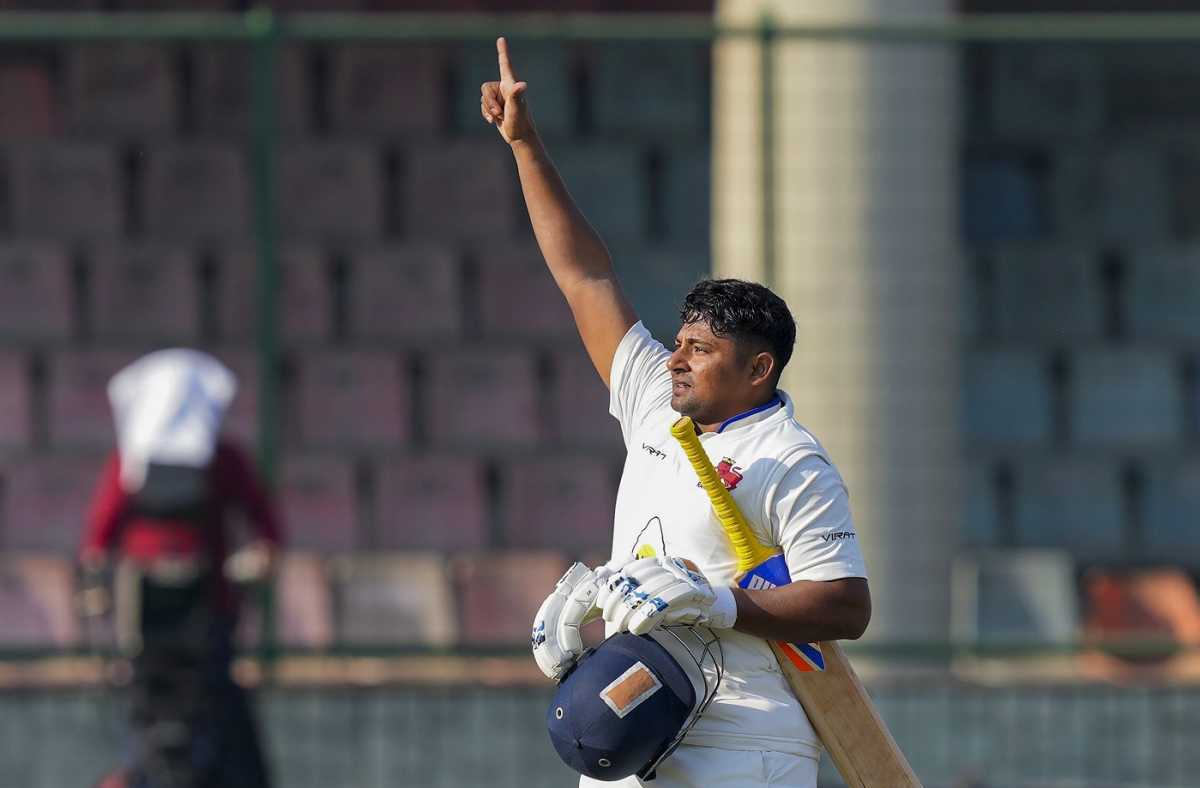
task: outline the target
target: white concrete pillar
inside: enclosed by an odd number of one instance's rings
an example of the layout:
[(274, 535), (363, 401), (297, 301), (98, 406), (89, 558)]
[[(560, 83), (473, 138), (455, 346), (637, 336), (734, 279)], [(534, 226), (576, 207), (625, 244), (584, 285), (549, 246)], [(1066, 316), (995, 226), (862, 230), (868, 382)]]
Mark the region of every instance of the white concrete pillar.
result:
[[(771, 286), (788, 301), (797, 322), (797, 346), (782, 385), (796, 400), (798, 418), (825, 442), (848, 483), (857, 526), (871, 575), (875, 613), (869, 636), (874, 641), (943, 640), (949, 635), (949, 569), (962, 523), (960, 395), (960, 270), (957, 218), (957, 59), (952, 47), (936, 44), (778, 38), (774, 60), (774, 141), (775, 263)], [(764, 280), (760, 166), (760, 67), (757, 41), (727, 40), (716, 47), (714, 67), (714, 273)], [(951, 13), (948, 0), (720, 0), (719, 22), (753, 23), (769, 12), (778, 24), (944, 17)]]

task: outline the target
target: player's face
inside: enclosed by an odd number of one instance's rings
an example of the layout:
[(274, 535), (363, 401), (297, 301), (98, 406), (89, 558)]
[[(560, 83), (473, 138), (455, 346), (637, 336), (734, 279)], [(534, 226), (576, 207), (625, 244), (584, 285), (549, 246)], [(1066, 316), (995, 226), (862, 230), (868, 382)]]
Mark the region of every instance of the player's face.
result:
[(700, 425), (716, 424), (747, 409), (745, 402), (755, 394), (750, 382), (751, 363), (731, 338), (716, 336), (705, 322), (684, 324), (677, 334), (674, 351), (667, 361), (667, 366), (672, 378), (672, 409), (691, 418)]

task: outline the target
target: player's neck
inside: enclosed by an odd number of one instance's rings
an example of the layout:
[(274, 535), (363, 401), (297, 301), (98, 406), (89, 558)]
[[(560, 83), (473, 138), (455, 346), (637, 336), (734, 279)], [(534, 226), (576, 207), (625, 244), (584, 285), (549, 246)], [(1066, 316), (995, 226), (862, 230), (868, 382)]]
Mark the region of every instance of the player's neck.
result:
[(765, 397), (760, 396), (748, 403), (744, 403), (726, 408), (724, 416), (717, 420), (703, 423), (695, 422), (698, 434), (714, 432), (720, 432), (729, 425), (768, 408), (779, 401), (778, 391), (773, 389)]

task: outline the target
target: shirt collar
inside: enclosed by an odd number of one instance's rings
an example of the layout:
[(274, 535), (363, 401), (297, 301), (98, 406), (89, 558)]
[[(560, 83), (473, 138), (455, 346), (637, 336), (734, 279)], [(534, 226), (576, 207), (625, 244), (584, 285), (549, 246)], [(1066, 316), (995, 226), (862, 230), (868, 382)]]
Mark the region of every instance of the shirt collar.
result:
[[(761, 405), (743, 412), (731, 417), (720, 424), (715, 433), (720, 434), (735, 423), (740, 422), (739, 426), (746, 426), (766, 417), (767, 413), (777, 407), (782, 406), (783, 402), (778, 392), (769, 401)], [(751, 418), (759, 415), (757, 419)]]

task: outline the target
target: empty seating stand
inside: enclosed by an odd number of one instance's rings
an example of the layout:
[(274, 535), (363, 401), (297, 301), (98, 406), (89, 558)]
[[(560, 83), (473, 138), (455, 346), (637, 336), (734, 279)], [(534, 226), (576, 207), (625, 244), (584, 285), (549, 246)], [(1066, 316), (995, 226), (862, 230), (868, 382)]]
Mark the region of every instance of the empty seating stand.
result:
[(1070, 550), (1080, 560), (1114, 559), (1123, 552), (1126, 521), (1120, 474), (1113, 464), (1103, 461), (1061, 457), (1043, 461), (1025, 461), (1017, 464), (1015, 490), (1015, 525), (1017, 538), (1021, 547), (1052, 547)]
[[(592, 97), (597, 129), (607, 136), (650, 135), (668, 135), (673, 138), (701, 136), (707, 129), (709, 104), (708, 63), (710, 50), (709, 46), (690, 43), (659, 43), (652, 47), (636, 44), (623, 45), (610, 42), (596, 49), (592, 61), (594, 92)], [(638, 89), (630, 91), (630, 85), (636, 85)]]
[(1049, 359), (1040, 353), (1014, 350), (977, 351), (967, 356), (965, 402), (967, 435), (968, 439), (987, 444), (1035, 444), (1048, 442), (1052, 429), (1052, 414), (1050, 368)]
[(354, 556), (335, 560), (333, 564), (337, 601), (336, 620), (338, 642), (348, 645), (413, 645), (443, 647), (457, 642), (458, 631), (454, 597), (444, 557), (431, 554), (392, 553)]
[(346, 241), (377, 238), (383, 229), (384, 167), (378, 151), (368, 145), (331, 143), (284, 146), (279, 155), (280, 171), (278, 189), (280, 230), (284, 237), (307, 240)]
[(313, 448), (368, 449), (396, 448), (404, 445), (410, 437), (411, 399), (406, 365), (394, 354), (363, 351), (335, 352), (328, 351), (301, 357), (298, 363), (295, 396), (301, 439), (305, 446)]
[(1101, 333), (1103, 313), (1099, 257), (1084, 245), (1006, 244), (994, 253), (994, 290), (997, 333), (1002, 340), (1032, 342), (1060, 342), (1097, 338)]
[[(250, 49), (246, 46), (202, 46), (190, 51), (195, 74), (195, 83), (191, 92), (193, 112), (200, 131), (207, 137), (226, 137), (248, 141), (253, 121), (250, 110), (252, 86)], [(308, 129), (310, 117), (310, 94), (307, 53), (303, 47), (283, 46), (278, 59), (276, 98), (280, 131), (288, 136), (296, 136)]]
[(447, 114), (445, 107), (446, 55), (442, 49), (431, 45), (408, 43), (396, 43), (387, 45), (349, 45), (336, 47), (332, 53), (332, 73), (331, 118), (339, 136), (370, 135), (388, 136), (405, 135), (429, 137), (439, 131)]
[(107, 395), (107, 385), (114, 374), (141, 355), (135, 352), (115, 350), (66, 350), (50, 355), (48, 363), (49, 398), (47, 403), (49, 440), (52, 447), (67, 449), (109, 449), (115, 444), (110, 404)]
[(33, 436), (33, 412), (28, 359), (21, 353), (0, 349), (0, 457), (7, 453), (28, 448)]
[(200, 312), (199, 274), (196, 260), (186, 247), (145, 245), (141, 246), (108, 246), (96, 251), (91, 260), (90, 292), (93, 326), (96, 337), (106, 342), (151, 344), (186, 343), (195, 339), (199, 332)]
[(1079, 442), (1088, 445), (1167, 447), (1181, 440), (1183, 424), (1183, 402), (1179, 366), (1172, 354), (1147, 348), (1139, 349), (1122, 349), (1083, 351), (1074, 358), (1070, 399), (1072, 431)]
[(141, 137), (152, 136), (166, 137), (177, 128), (178, 85), (173, 53), (167, 47), (141, 43), (104, 43), (72, 46), (66, 57), (66, 98), (69, 128), (76, 133), (89, 136)]
[(26, 458), (9, 466), (5, 480), (4, 514), (0, 542), (5, 551), (30, 551), (75, 554), (81, 542), (88, 507), (101, 472), (103, 459), (100, 455), (40, 455)]
[(486, 241), (492, 244), (501, 243), (514, 236), (522, 221), (522, 204), (511, 155), (502, 149), (503, 144), (497, 140), (498, 146), (468, 142), (408, 147), (404, 149), (399, 221), (406, 237), (420, 240)]
[(540, 399), (537, 366), (531, 353), (520, 348), (482, 350), (470, 349), (439, 353), (426, 361), (425, 420), (429, 437), (435, 446), (482, 450), (489, 447), (534, 447), (545, 434)]
[(5, 623), (0, 629), (0, 648), (66, 648), (79, 645), (81, 631), (74, 604), (74, 586), (72, 564), (67, 560), (46, 556), (10, 554), (0, 556), (0, 619)]
[(247, 235), (253, 213), (245, 158), (238, 147), (206, 143), (157, 147), (146, 156), (144, 194), (144, 215), (146, 229), (150, 236), (163, 239), (218, 240), (238, 239)]
[(53, 239), (60, 242), (82, 239), (98, 239), (113, 238), (122, 232), (125, 224), (124, 193), (116, 151), (103, 145), (79, 142), (60, 142), (53, 144), (31, 144), (8, 147), (6, 151), (11, 193), (13, 230), (23, 239)]
[(609, 391), (585, 351), (581, 347), (559, 350), (551, 355), (553, 371), (553, 403), (551, 411), (555, 441), (563, 446), (613, 450), (620, 450), (624, 445), (619, 423), (609, 414)]
[(578, 334), (572, 314), (537, 248), (531, 244), (514, 247), (482, 250), (476, 258), (479, 299), (479, 317), (483, 333), (490, 338), (514, 338), (529, 341), (578, 344)]
[(460, 615), (461, 641), (464, 645), (485, 646), (503, 646), (528, 645), (530, 622), (546, 595), (565, 571), (567, 563), (561, 555), (549, 552), (512, 552), (459, 557), (454, 560), (456, 589)]
[(467, 456), (433, 454), (412, 456), (382, 462), (376, 467), (374, 518), (376, 544), (384, 550), (435, 550), (453, 553), (484, 550), (490, 542), (490, 508), (486, 468), (482, 460)]
[(289, 548), (325, 554), (350, 552), (360, 546), (356, 483), (353, 465), (347, 460), (337, 457), (289, 457), (282, 463), (280, 493)]
[(14, 63), (0, 65), (0, 105), (7, 107), (20, 107), (20, 112), (4, 112), (0, 118), (0, 140), (6, 141), (36, 139), (50, 136), (59, 130), (60, 124), (59, 109), (55, 102), (54, 88), (48, 66), (36, 63)]
[[(278, 286), (275, 293), (277, 300), (276, 317), (279, 337), (289, 344), (316, 343), (329, 339), (333, 332), (333, 287), (328, 259), (315, 247), (294, 246), (281, 249), (277, 255)], [(248, 248), (238, 248), (225, 253), (219, 261), (218, 280), (218, 298), (219, 328), (223, 341), (241, 344), (251, 343), (257, 338), (259, 317), (258, 258), (256, 252)]]
[(1200, 266), (1200, 246), (1161, 245), (1140, 250), (1132, 257), (1129, 269), (1128, 295), (1130, 331), (1135, 338), (1167, 343), (1188, 343), (1200, 339)]
[(370, 341), (423, 343), (434, 340), (441, 342), (461, 335), (464, 321), (463, 275), (459, 259), (452, 249), (441, 245), (416, 243), (399, 246), (375, 247), (355, 256), (350, 276), (349, 315), (350, 333), (357, 340)]
[(1177, 462), (1159, 462), (1150, 467), (1146, 475), (1145, 518), (1144, 526), (1145, 552), (1156, 560), (1181, 562), (1191, 565), (1200, 564), (1200, 530), (1196, 523), (1196, 514), (1200, 509), (1200, 464), (1193, 459)]

